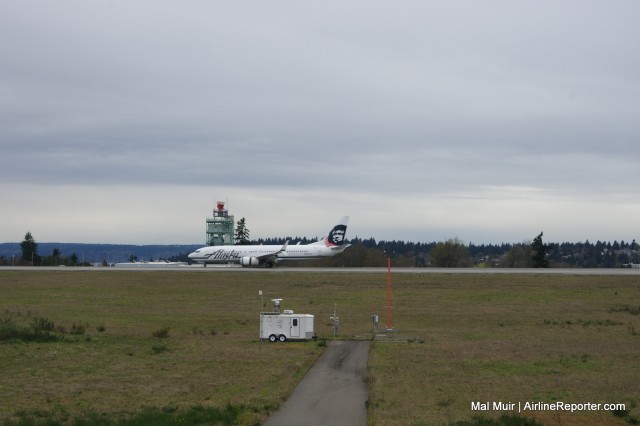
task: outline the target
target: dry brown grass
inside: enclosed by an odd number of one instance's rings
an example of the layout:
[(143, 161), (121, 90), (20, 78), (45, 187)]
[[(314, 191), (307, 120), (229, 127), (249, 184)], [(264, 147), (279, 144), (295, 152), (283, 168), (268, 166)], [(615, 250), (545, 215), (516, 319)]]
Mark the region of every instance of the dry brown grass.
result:
[[(230, 403), (247, 405), (256, 408), (256, 418), (263, 418), (284, 400), (322, 350), (314, 343), (267, 344), (258, 341), (259, 289), (263, 289), (268, 297), (287, 296), (282, 293), (276, 294), (280, 286), (270, 276), (257, 274), (212, 274), (116, 272), (0, 272), (1, 317), (10, 317), (16, 322), (26, 326), (32, 318), (45, 317), (69, 329), (73, 322), (88, 323), (87, 336), (65, 336), (64, 341), (45, 343), (0, 343), (0, 420), (20, 410), (64, 413), (73, 416), (87, 410), (118, 416), (136, 412), (145, 407), (189, 407), (200, 404), (222, 407)], [(169, 338), (156, 339), (151, 333), (163, 327), (170, 327)], [(286, 300), (287, 306), (299, 310), (297, 305)], [(97, 332), (97, 325), (104, 325), (105, 332)]]
[[(8, 316), (25, 325), (33, 317), (45, 317), (70, 329), (72, 323), (88, 323), (87, 337), (67, 336), (64, 341), (49, 343), (0, 343), (0, 421), (18, 410), (55, 412), (62, 418), (89, 410), (115, 417), (139, 411), (143, 407), (190, 407), (198, 404), (222, 407), (228, 403), (252, 406), (259, 421), (280, 404), (322, 351), (315, 343), (270, 344), (258, 342), (259, 290), (263, 290), (268, 310), (270, 298), (283, 297), (285, 308), (316, 315), (316, 332), (322, 337), (332, 336), (331, 317), (335, 302), (341, 319), (340, 338), (370, 338), (372, 306), (380, 316), (381, 324), (385, 324), (386, 274), (272, 273), (268, 271), (199, 273), (118, 271), (100, 272), (0, 272), (0, 318)], [(396, 275), (393, 292), (394, 326), (399, 329), (400, 343), (374, 343), (370, 358), (370, 424), (444, 424), (470, 418), (480, 413), (470, 411), (470, 401), (626, 402), (631, 416), (640, 417), (640, 351), (640, 316), (611, 307), (640, 305), (640, 277), (517, 275)], [(609, 413), (529, 413), (546, 424), (626, 424)], [(154, 338), (151, 333), (164, 327), (170, 327), (168, 339)], [(107, 329), (101, 333), (95, 329), (100, 324)]]
[[(640, 317), (610, 311), (611, 306), (624, 301), (640, 304), (640, 281), (639, 277), (571, 276), (476, 276), (434, 275), (405, 280), (398, 275), (394, 292), (398, 327), (403, 335), (417, 337), (417, 342), (400, 344), (376, 343), (369, 361), (372, 386), (370, 422), (377, 425), (406, 424), (445, 424), (470, 418), (481, 413), (471, 411), (471, 401), (511, 401), (626, 403), (631, 417), (639, 417), (640, 387), (640, 337), (631, 332), (640, 328)], [(526, 414), (548, 424), (626, 424), (609, 412), (586, 412), (574, 413), (530, 412)], [(500, 413), (488, 412), (489, 417)]]

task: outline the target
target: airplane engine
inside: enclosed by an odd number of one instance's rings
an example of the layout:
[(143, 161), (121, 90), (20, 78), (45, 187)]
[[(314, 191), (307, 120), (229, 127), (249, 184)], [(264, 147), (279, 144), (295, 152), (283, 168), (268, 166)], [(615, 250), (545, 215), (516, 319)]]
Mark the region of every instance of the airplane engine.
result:
[(242, 257), (240, 262), (242, 266), (258, 266), (259, 264), (259, 259), (255, 257)]

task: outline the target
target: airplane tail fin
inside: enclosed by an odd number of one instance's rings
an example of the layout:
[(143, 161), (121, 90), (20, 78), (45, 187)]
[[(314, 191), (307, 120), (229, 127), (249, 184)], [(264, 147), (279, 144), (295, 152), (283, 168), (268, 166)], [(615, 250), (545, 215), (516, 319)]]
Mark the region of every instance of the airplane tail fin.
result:
[(344, 216), (330, 231), (328, 235), (321, 240), (314, 244), (321, 244), (327, 247), (338, 247), (344, 245), (347, 227), (349, 216)]

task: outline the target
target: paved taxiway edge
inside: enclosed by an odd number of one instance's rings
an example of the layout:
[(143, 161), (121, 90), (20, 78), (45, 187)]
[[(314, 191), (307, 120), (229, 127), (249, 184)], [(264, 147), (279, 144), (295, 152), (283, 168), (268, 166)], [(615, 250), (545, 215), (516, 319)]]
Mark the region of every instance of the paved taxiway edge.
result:
[[(169, 271), (183, 273), (250, 272), (277, 273), (370, 273), (387, 274), (387, 267), (364, 267), (360, 268), (346, 267), (342, 268), (308, 267), (287, 267), (263, 268), (245, 268), (237, 266), (194, 266), (161, 268), (157, 267), (148, 268), (142, 267), (133, 268), (99, 267), (23, 267), (1, 266), (0, 271), (18, 271), (33, 272), (48, 271), (71, 272), (77, 271), (90, 272), (164, 272)], [(392, 269), (392, 274), (470, 274), (503, 275), (570, 275), (625, 276), (640, 276), (640, 269), (620, 268), (548, 268), (541, 269), (529, 268), (423, 268), (397, 267)]]

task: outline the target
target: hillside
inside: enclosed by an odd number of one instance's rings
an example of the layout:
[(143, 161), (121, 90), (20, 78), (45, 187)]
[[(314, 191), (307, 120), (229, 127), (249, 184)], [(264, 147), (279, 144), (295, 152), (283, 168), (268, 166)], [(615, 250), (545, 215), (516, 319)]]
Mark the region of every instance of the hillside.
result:
[[(41, 256), (47, 256), (51, 255), (54, 249), (58, 249), (62, 257), (69, 257), (75, 254), (80, 262), (99, 263), (105, 261), (108, 263), (127, 262), (133, 256), (140, 260), (152, 260), (167, 259), (178, 256), (181, 254), (187, 254), (202, 246), (202, 244), (184, 245), (136, 245), (114, 244), (93, 244), (71, 243), (46, 243), (38, 242), (38, 254)], [(9, 265), (14, 255), (16, 259), (20, 258), (22, 252), (19, 243), (0, 243), (0, 257), (9, 260)]]

